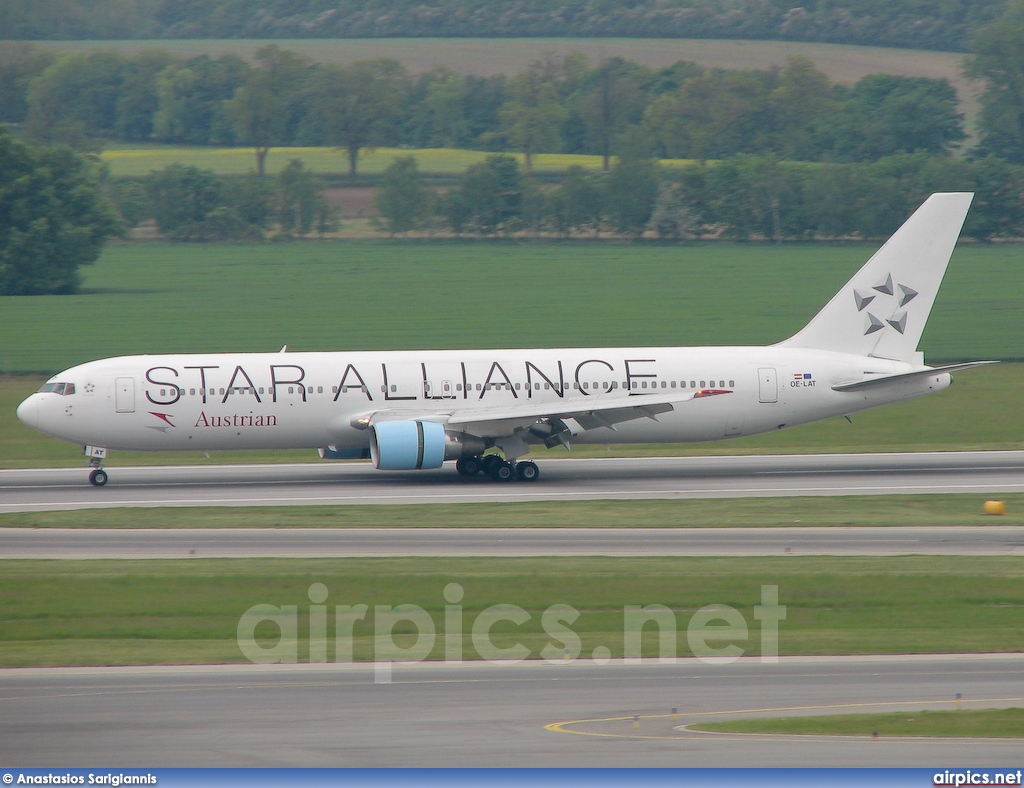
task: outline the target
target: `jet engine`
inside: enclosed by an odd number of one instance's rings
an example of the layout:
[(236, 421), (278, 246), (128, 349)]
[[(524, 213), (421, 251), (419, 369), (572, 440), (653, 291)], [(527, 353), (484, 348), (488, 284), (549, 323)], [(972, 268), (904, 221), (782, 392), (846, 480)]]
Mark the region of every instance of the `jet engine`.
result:
[(478, 437), (464, 433), (447, 433), (443, 424), (429, 421), (413, 420), (407, 421), (386, 421), (371, 425), (370, 457), (375, 468), (383, 470), (406, 470), (439, 468), (446, 459), (459, 459), (465, 456), (479, 456), (486, 448), (485, 442)]

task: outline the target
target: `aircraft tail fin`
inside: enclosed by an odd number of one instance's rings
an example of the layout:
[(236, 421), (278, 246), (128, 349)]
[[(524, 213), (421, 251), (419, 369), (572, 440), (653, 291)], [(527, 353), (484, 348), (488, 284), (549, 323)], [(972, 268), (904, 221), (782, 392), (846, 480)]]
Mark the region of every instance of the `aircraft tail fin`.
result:
[(911, 362), (919, 359), (916, 350), (950, 258), (973, 199), (973, 193), (937, 193), (931, 195), (853, 277), (801, 331), (779, 344), (783, 346), (818, 349)]

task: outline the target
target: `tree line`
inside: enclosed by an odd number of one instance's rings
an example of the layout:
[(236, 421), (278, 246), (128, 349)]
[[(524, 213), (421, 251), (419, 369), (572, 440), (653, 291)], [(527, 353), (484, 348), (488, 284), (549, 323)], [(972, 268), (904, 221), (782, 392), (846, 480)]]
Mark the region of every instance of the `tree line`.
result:
[[(979, 241), (1024, 237), (1024, 167), (993, 157), (971, 161), (922, 153), (898, 155), (863, 164), (785, 162), (772, 155), (741, 154), (715, 162), (665, 166), (641, 155), (624, 155), (606, 172), (570, 167), (558, 184), (540, 183), (526, 174), (515, 157), (498, 152), (467, 168), (449, 188), (433, 185), (420, 173), (414, 156), (397, 157), (384, 173), (376, 196), (378, 229), (393, 235), (487, 237), (609, 238), (678, 240), (717, 239), (748, 241), (874, 240), (887, 238), (928, 195), (937, 191), (972, 191), (977, 194), (963, 234)], [(109, 194), (128, 228), (152, 219), (163, 237), (183, 241), (291, 239), (331, 233), (339, 227), (336, 215), (322, 195), (322, 181), (293, 159), (277, 177), (219, 176), (208, 170), (174, 163), (141, 179), (125, 179), (109, 184)]]
[(271, 231), (277, 240), (301, 238), (314, 233), (321, 236), (336, 229), (338, 224), (336, 212), (325, 199), (320, 178), (305, 169), (301, 161), (292, 159), (274, 179), (254, 176), (222, 177), (212, 171), (181, 164), (172, 164), (141, 179), (126, 179), (110, 184), (110, 197), (128, 226), (133, 227), (152, 218), (163, 237), (178, 241), (264, 240)]
[(36, 144), (66, 144), (83, 150), (96, 149), (105, 140), (200, 145), (252, 145), (260, 174), (267, 151), (274, 146), (335, 146), (347, 150), (352, 175), (357, 172), (359, 151), (370, 146), (463, 148), (524, 153), (528, 172), (535, 152), (601, 154), (606, 170), (620, 148), (641, 145), (654, 157), (708, 160), (744, 153), (771, 153), (789, 160), (855, 162), (917, 151), (948, 153), (965, 139), (954, 88), (945, 80), (872, 74), (849, 86), (833, 83), (806, 56), (791, 56), (783, 67), (766, 70), (711, 69), (685, 62), (654, 70), (617, 57), (592, 65), (582, 53), (546, 58), (511, 76), (464, 76), (442, 67), (414, 76), (395, 60), (381, 59), (341, 65), (316, 63), (273, 45), (260, 48), (252, 65), (233, 55), (179, 59), (159, 50), (129, 56), (112, 51), (47, 55), (26, 47), (0, 65), (0, 122), (19, 123), (25, 139)]
[[(867, 164), (785, 162), (772, 155), (741, 154), (718, 161), (667, 167), (641, 155), (623, 155), (607, 173), (570, 167), (558, 185), (541, 184), (523, 172), (516, 157), (498, 153), (466, 169), (451, 188), (439, 189), (425, 184), (413, 157), (398, 157), (385, 172), (378, 195), (379, 227), (392, 234), (422, 233), (475, 237), (650, 238), (675, 241), (709, 238), (774, 241), (885, 238), (933, 191), (968, 190), (977, 194), (963, 234), (981, 240), (1024, 237), (1024, 167), (993, 157), (971, 161), (922, 153), (895, 155)], [(75, 292), (79, 281), (79, 267), (96, 261), (105, 240), (151, 218), (164, 238), (185, 241), (288, 239), (330, 233), (338, 227), (334, 213), (323, 197), (321, 180), (293, 159), (277, 177), (219, 176), (210, 171), (175, 163), (144, 178), (107, 182), (96, 158), (64, 147), (32, 148), (0, 128), (0, 296)]]
[(1007, 0), (932, 0), (807, 2), (797, 5), (789, 0), (640, 0), (613, 3), (608, 0), (564, 0), (558, 3), (529, 0), (268, 0), (255, 7), (246, 0), (61, 0), (57, 3), (40, 0), (6, 0), (0, 6), (0, 39), (276, 38), (477, 37), (588, 37), (776, 39), (967, 51), (973, 30), (1001, 15)]
[(885, 239), (930, 195), (937, 191), (975, 191), (975, 201), (963, 234), (977, 240), (1024, 236), (1024, 167), (991, 156), (977, 161), (915, 153), (886, 157), (867, 164), (785, 162), (772, 155), (741, 154), (718, 161), (666, 167), (641, 156), (623, 156), (607, 173), (571, 167), (557, 187), (545, 187), (523, 173), (514, 157), (497, 153), (466, 169), (453, 188), (436, 192), (425, 185), (413, 157), (398, 157), (386, 171), (377, 200), (381, 227), (392, 234), (440, 231), (468, 237), (524, 236), (654, 238), (676, 241), (709, 238), (784, 241)]

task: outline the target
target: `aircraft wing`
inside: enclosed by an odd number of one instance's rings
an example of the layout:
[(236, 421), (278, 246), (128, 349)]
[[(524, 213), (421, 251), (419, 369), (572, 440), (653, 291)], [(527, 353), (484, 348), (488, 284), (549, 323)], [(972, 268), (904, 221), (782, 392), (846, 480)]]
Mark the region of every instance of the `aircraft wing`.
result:
[(452, 425), (470, 425), (475, 423), (520, 422), (547, 419), (575, 419), (585, 430), (600, 427), (612, 427), (617, 423), (643, 417), (654, 418), (657, 414), (672, 411), (675, 405), (695, 399), (732, 392), (724, 389), (703, 389), (698, 391), (634, 395), (619, 393), (594, 395), (555, 402), (525, 403), (521, 405), (512, 405), (469, 407), (454, 410), (446, 423)]
[[(562, 401), (526, 402), (519, 404), (481, 405), (462, 407), (455, 405), (448, 409), (439, 403), (439, 408), (427, 410), (383, 409), (368, 412), (351, 422), (353, 426), (364, 428), (382, 421), (414, 419), (434, 421), (480, 433), (488, 437), (510, 434), (539, 423), (551, 425), (551, 434), (560, 434), (565, 428), (562, 420), (573, 419), (584, 431), (604, 427), (614, 430), (617, 423), (640, 418), (656, 419), (657, 415), (674, 410), (677, 405), (693, 400), (732, 393), (730, 389), (701, 389), (696, 391), (643, 394), (630, 394), (619, 391), (571, 398)], [(535, 437), (542, 438), (542, 433), (534, 432)]]

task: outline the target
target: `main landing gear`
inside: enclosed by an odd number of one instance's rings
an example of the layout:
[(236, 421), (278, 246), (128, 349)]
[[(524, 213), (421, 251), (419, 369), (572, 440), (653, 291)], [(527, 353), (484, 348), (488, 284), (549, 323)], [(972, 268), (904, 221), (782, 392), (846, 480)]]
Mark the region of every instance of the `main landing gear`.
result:
[(457, 461), (456, 468), (460, 475), (470, 477), (483, 473), (495, 481), (504, 482), (514, 479), (530, 482), (535, 481), (539, 478), (540, 472), (538, 465), (532, 461), (516, 462), (506, 460), (495, 454), (478, 457), (466, 457)]

